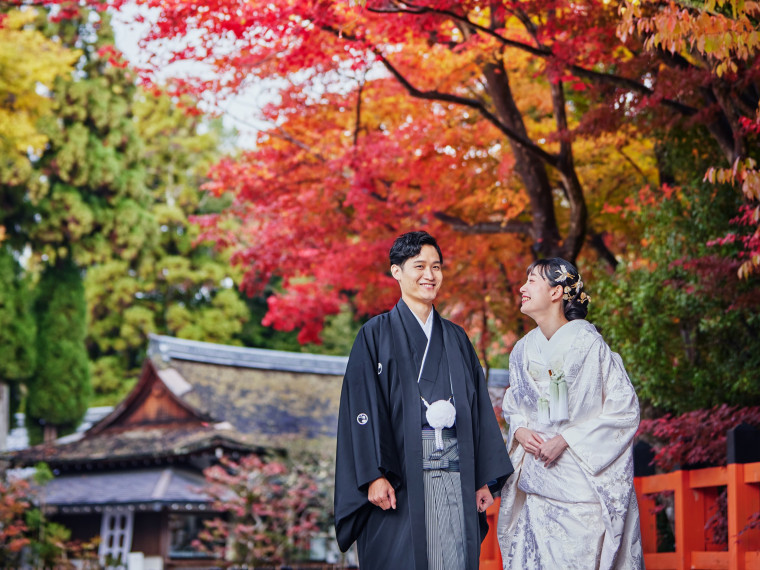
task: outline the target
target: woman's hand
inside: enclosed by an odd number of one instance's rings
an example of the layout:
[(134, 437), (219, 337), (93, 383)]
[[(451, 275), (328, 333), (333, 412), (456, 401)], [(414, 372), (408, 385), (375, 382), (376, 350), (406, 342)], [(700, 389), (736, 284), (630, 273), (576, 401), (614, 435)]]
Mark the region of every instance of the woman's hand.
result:
[(559, 434), (546, 441), (541, 443), (538, 447), (537, 458), (544, 461), (544, 466), (548, 467), (556, 461), (569, 446), (561, 434)]
[(526, 452), (538, 457), (540, 446), (544, 443), (540, 436), (535, 432), (527, 428), (521, 427), (516, 430), (514, 436), (522, 446)]

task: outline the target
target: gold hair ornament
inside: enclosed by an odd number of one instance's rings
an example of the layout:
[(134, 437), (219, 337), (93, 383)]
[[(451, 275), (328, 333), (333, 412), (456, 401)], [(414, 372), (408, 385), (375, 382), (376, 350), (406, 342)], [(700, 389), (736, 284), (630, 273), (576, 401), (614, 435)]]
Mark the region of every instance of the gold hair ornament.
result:
[[(568, 301), (573, 300), (577, 300), (582, 304), (590, 304), (590, 296), (581, 290), (583, 286), (583, 282), (581, 279), (579, 274), (575, 275), (569, 272), (568, 271), (565, 265), (560, 265), (560, 269), (554, 271), (559, 274), (554, 280), (563, 284), (563, 300)], [(575, 279), (575, 283), (567, 283), (571, 281)]]

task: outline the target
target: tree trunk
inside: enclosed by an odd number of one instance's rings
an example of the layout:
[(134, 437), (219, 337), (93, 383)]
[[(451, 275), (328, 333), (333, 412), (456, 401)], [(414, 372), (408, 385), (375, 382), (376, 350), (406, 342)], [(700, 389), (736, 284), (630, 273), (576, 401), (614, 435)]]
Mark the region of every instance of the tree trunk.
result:
[(43, 426), (43, 443), (53, 443), (57, 438), (57, 426), (47, 423)]
[[(550, 257), (563, 254), (553, 201), (552, 190), (545, 164), (521, 145), (510, 139), (509, 144), (515, 158), (515, 170), (522, 181), (529, 197), (532, 215), (532, 224), (533, 252), (536, 257)], [(507, 72), (500, 63), (492, 62), (484, 65), (483, 69), (487, 89), (500, 120), (513, 130), (529, 140), (522, 116), (516, 105), (511, 89)]]

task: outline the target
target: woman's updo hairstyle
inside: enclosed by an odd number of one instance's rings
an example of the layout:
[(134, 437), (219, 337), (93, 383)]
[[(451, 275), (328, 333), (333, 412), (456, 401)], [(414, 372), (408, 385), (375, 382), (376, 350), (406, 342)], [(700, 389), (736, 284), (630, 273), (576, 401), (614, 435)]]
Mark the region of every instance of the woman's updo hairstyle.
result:
[(535, 268), (552, 288), (558, 285), (563, 286), (563, 308), (565, 317), (568, 321), (580, 319), (584, 319), (587, 315), (590, 298), (584, 291), (584, 284), (576, 267), (571, 263), (561, 258), (556, 257), (547, 259), (540, 259), (531, 264), (526, 271), (529, 276)]

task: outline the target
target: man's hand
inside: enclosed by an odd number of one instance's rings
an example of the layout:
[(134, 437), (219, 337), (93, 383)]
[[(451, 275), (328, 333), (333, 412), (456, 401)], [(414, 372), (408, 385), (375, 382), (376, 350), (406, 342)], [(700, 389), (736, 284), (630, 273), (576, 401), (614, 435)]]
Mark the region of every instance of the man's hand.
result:
[(380, 477), (372, 482), (369, 486), (368, 491), (368, 498), (370, 502), (384, 510), (392, 509), (396, 509), (396, 498), (394, 489), (388, 480), (384, 477)]
[(562, 435), (558, 434), (540, 445), (536, 457), (541, 460), (545, 461), (544, 466), (548, 467), (557, 460), (568, 447), (569, 447)]
[(514, 436), (522, 446), (526, 452), (538, 457), (540, 446), (544, 444), (543, 439), (535, 432), (527, 428), (521, 427), (516, 430)]
[(478, 512), (484, 512), (495, 502), (487, 484), (481, 488), (476, 491), (476, 500), (477, 508)]

